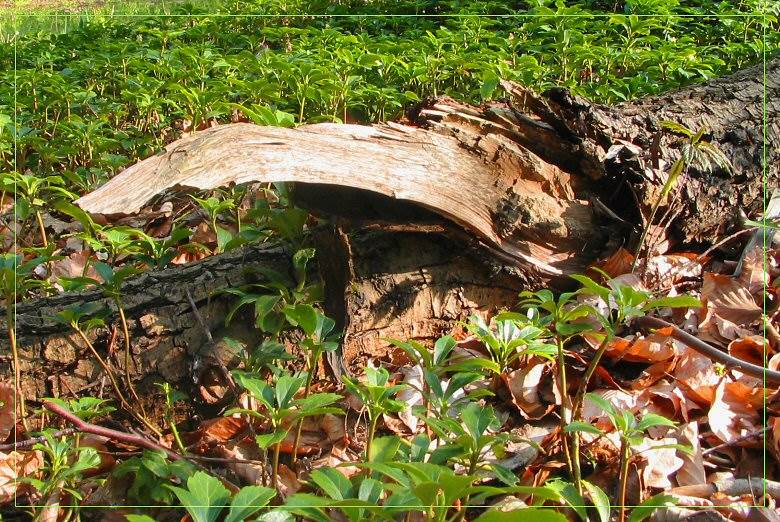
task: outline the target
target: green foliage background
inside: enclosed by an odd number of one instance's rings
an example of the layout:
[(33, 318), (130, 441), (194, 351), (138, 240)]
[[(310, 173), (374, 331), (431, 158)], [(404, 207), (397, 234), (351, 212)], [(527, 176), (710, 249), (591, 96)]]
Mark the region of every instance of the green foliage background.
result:
[(540, 90), (559, 85), (592, 99), (612, 103), (661, 92), (728, 73), (761, 60), (764, 50), (773, 54), (780, 46), (777, 18), (780, 3), (761, 0), (722, 1), (632, 0), (530, 1), (428, 0), (327, 2), (319, 0), (231, 0), (213, 6), (180, 4), (169, 15), (97, 17), (82, 21), (66, 33), (29, 32), (41, 24), (40, 16), (20, 16), (4, 25), (17, 30), (0, 49), (0, 171), (14, 170), (12, 143), (16, 133), (18, 146), (16, 170), (64, 174), (78, 192), (88, 191), (118, 169), (151, 154), (180, 135), (183, 119), (197, 127), (212, 118), (225, 123), (238, 106), (257, 123), (278, 124), (344, 120), (367, 122), (398, 118), (407, 106), (427, 96), (446, 95), (475, 104), (498, 95), (497, 78), (512, 79)]

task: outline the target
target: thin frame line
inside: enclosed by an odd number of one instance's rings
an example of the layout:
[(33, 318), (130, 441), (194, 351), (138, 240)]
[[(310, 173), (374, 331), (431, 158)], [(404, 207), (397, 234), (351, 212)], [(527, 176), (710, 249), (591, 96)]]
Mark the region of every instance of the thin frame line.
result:
[[(105, 16), (109, 18), (144, 18), (148, 17), (175, 18), (223, 17), (230, 18), (248, 17), (253, 18), (274, 18), (278, 17), (293, 18), (352, 18), (356, 17), (385, 18), (530, 18), (536, 17), (559, 18), (607, 18), (615, 15), (599, 14), (533, 14), (519, 15), (451, 14), (393, 15), (371, 14), (313, 14), (274, 15), (268, 14), (209, 14), (205, 13), (187, 14), (104, 14), (97, 12), (73, 13), (67, 14), (49, 13), (45, 14), (19, 13), (12, 9), (12, 18), (16, 29), (18, 17), (38, 17), (43, 18), (59, 16), (64, 17)], [(765, 217), (767, 204), (766, 165), (766, 84), (767, 33), (768, 12), (750, 14), (746, 13), (723, 15), (713, 14), (691, 15), (632, 15), (640, 17), (663, 18), (736, 18), (759, 17), (763, 20), (762, 29), (763, 87), (762, 94), (762, 160), (763, 208)], [(17, 53), (19, 34), (17, 30), (14, 40), (14, 153), (13, 160), (14, 170), (17, 171)], [(85, 509), (126, 508), (156, 508), (181, 509), (182, 506), (133, 505), (60, 505), (60, 507)], [(764, 449), (763, 462), (764, 466), (763, 491), (765, 499), (767, 490), (766, 430), (763, 434)], [(715, 506), (690, 506), (690, 508), (717, 509), (732, 507), (746, 507), (740, 504)], [(14, 391), (14, 420), (17, 421), (17, 390), (21, 383), (17, 382), (14, 371), (14, 379), (17, 384)], [(47, 506), (19, 506), (15, 495), (14, 508), (42, 509)], [(766, 311), (766, 281), (765, 279), (763, 302), (765, 315)], [(766, 234), (763, 234), (763, 253), (766, 254)], [(17, 234), (14, 226), (13, 235), (15, 248), (17, 244)], [(555, 509), (555, 506), (529, 506), (545, 509)], [(336, 506), (320, 505), (318, 506), (295, 506), (300, 507), (340, 507)], [(18, 434), (14, 429), (14, 444), (18, 443)], [(15, 266), (14, 273), (14, 286), (16, 287), (17, 271)], [(747, 507), (764, 508), (767, 504), (755, 505)], [(642, 505), (625, 505), (624, 508), (636, 508)], [(766, 255), (762, 255), (764, 267), (766, 270)], [(14, 193), (15, 218), (16, 220), (16, 193)], [(14, 317), (16, 316), (17, 304), (14, 300)], [(482, 505), (468, 505), (465, 507), (487, 507)], [(766, 339), (766, 322), (762, 328)], [(764, 424), (766, 424), (766, 408), (764, 407)], [(764, 373), (764, 388), (766, 388), (766, 373)], [(762, 399), (766, 407), (766, 393)], [(569, 507), (592, 507), (591, 505), (575, 506)], [(406, 506), (425, 508), (430, 506)], [(16, 321), (14, 321), (14, 332), (16, 332)]]

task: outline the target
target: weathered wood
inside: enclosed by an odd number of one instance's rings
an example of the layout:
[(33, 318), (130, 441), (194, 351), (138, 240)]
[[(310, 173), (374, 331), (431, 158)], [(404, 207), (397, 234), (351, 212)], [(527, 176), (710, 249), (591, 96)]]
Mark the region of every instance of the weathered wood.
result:
[[(122, 288), (122, 298), (131, 329), (132, 352), (131, 373), (144, 392), (154, 391), (153, 383), (166, 381), (183, 390), (190, 391), (195, 386), (199, 361), (214, 355), (202, 353), (206, 336), (195, 319), (185, 293), (189, 290), (209, 327), (214, 330), (216, 339), (225, 333), (224, 318), (233, 299), (218, 293), (223, 289), (244, 284), (257, 278), (254, 268), (265, 267), (283, 274), (293, 273), (290, 255), (281, 247), (253, 246), (179, 267), (147, 272), (128, 281)], [(87, 349), (67, 325), (58, 322), (53, 318), (57, 312), (82, 303), (95, 303), (99, 309), (116, 310), (113, 304), (98, 289), (79, 293), (67, 293), (20, 303), (17, 307), (17, 334), (20, 351), (23, 388), (28, 398), (69, 395), (86, 391), (97, 393), (102, 371)], [(91, 333), (95, 346), (113, 365), (120, 374), (124, 372), (123, 341), (120, 334), (114, 344), (115, 356), (107, 356), (112, 328), (101, 328)], [(238, 320), (228, 333), (235, 338), (252, 338), (251, 327)], [(0, 362), (0, 375), (12, 376), (9, 359)], [(7, 346), (4, 322), (0, 339)], [(114, 313), (109, 323), (117, 321)]]
[[(207, 189), (231, 183), (294, 181), (296, 201), (318, 214), (340, 217), (337, 226), (314, 233), (326, 293), (325, 308), (344, 333), (343, 357), (330, 358), (335, 373), (360, 365), (366, 357), (387, 356), (387, 337), (433, 339), (475, 311), (514, 305), (518, 289), (565, 283), (567, 274), (581, 271), (596, 258), (630, 241), (665, 180), (669, 167), (680, 154), (680, 140), (662, 131), (661, 120), (672, 120), (696, 131), (706, 126), (709, 139), (725, 152), (733, 165), (733, 172), (690, 170), (681, 184), (680, 212), (669, 229), (678, 243), (712, 242), (732, 230), (738, 209), (755, 218), (762, 205), (763, 182), (777, 187), (780, 157), (780, 58), (767, 63), (765, 86), (762, 66), (664, 95), (608, 107), (591, 103), (556, 88), (541, 97), (519, 86), (507, 83), (508, 101), (477, 108), (440, 98), (413, 110), (406, 125), (388, 124), (369, 126), (318, 124), (291, 130), (239, 124), (214, 127), (170, 144), (165, 151), (125, 170), (101, 188), (77, 201), (87, 211), (105, 214), (134, 213), (157, 194), (180, 186)], [(153, 340), (154, 322), (136, 329), (136, 364), (147, 364), (147, 375), (162, 375), (159, 360), (173, 350), (195, 354), (204, 341), (179, 285), (190, 283), (199, 306), (208, 302), (204, 283), (213, 269), (222, 274), (207, 285), (213, 291), (243, 278), (241, 264), (272, 263), (287, 267), (286, 254), (250, 249), (246, 259), (234, 253), (169, 271), (165, 282), (154, 272), (130, 283), (138, 299), (128, 307), (136, 320), (149, 311), (174, 325)], [(32, 304), (21, 304), (19, 329), (27, 363), (52, 359), (40, 337), (61, 334)], [(205, 314), (214, 328), (224, 316), (224, 303), (216, 299)], [(43, 303), (50, 310), (96, 296), (63, 296)], [(185, 378), (193, 368), (174, 364), (170, 379)], [(71, 357), (63, 366), (77, 370), (80, 363)], [(31, 397), (51, 392), (51, 387), (30, 392)], [(760, 126), (766, 100), (766, 130)], [(766, 153), (766, 177), (760, 175)]]

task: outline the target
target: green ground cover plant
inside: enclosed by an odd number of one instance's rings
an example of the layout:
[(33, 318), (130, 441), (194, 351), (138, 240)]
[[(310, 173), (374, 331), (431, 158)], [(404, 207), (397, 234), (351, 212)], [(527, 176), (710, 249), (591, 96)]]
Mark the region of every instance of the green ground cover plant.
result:
[[(753, 0), (715, 2), (666, 0), (549, 2), (445, 1), (355, 2), (230, 0), (214, 5), (186, 3), (161, 7), (174, 16), (144, 16), (143, 6), (121, 18), (96, 12), (64, 27), (47, 25), (33, 13), (2, 23), (0, 55), (0, 165), (4, 226), (13, 221), (21, 255), (6, 252), (0, 259), (0, 285), (7, 304), (31, 296), (98, 287), (113, 304), (113, 311), (74, 306), (57, 314), (96, 359), (125, 413), (159, 437), (169, 433), (182, 461), (148, 448), (125, 456), (112, 471), (101, 470), (98, 450), (80, 445), (81, 434), (45, 432), (36, 447), (44, 458), (29, 508), (32, 519), (46, 520), (44, 508), (58, 491), (71, 505), (63, 519), (81, 520), (84, 482), (99, 488), (120, 479), (128, 481), (126, 501), (147, 505), (126, 516), (132, 522), (155, 520), (155, 507), (170, 507), (196, 521), (311, 520), (411, 520), (413, 516), (444, 522), (471, 520), (610, 520), (613, 515), (638, 521), (676, 498), (658, 495), (630, 514), (625, 510), (628, 466), (640, 458), (636, 448), (654, 430), (676, 428), (675, 422), (659, 414), (621, 410), (588, 390), (610, 344), (635, 319), (666, 310), (677, 312), (701, 306), (689, 295), (659, 298), (600, 272), (574, 277), (580, 289), (557, 296), (550, 290), (520, 294), (517, 309), (503, 311), (489, 321), (476, 315), (460, 326), (479, 345), (480, 355), (464, 359), (454, 336), (434, 340), (432, 349), (412, 340), (391, 340), (421, 372), (419, 384), (400, 381), (387, 368), (368, 366), (364, 375), (329, 384), (337, 393), (316, 387), (322, 357), (339, 347), (335, 321), (322, 313), (322, 288), (310, 269), (316, 252), (305, 245), (309, 214), (291, 205), (285, 185), (263, 187), (250, 194), (243, 186), (189, 196), (166, 238), (154, 237), (139, 228), (98, 223), (71, 203), (128, 165), (156, 153), (171, 141), (214, 124), (241, 121), (289, 127), (315, 122), (375, 122), (396, 119), (426, 97), (447, 95), (475, 105), (498, 96), (499, 77), (540, 90), (558, 86), (603, 103), (616, 103), (733, 72), (780, 48), (776, 5)], [(122, 282), (146, 268), (166, 268), (182, 251), (219, 254), (244, 244), (284, 240), (293, 254), (293, 274), (262, 273), (261, 282), (225, 291), (233, 300), (225, 318), (226, 325), (249, 308), (257, 344), (228, 340), (240, 361), (231, 376), (240, 395), (218, 414), (244, 421), (250, 442), (262, 457), (244, 462), (262, 467), (260, 483), (229, 488), (225, 478), (208, 470), (177, 426), (173, 405), (184, 398), (163, 382), (165, 428), (155, 425), (138, 406), (130, 372), (131, 338), (123, 305)], [(552, 476), (531, 485), (516, 470), (505, 467), (506, 446), (528, 441), (507, 429), (506, 383), (522, 364), (541, 361), (553, 370), (557, 438), (550, 452), (560, 463)], [(299, 465), (303, 422), (328, 415), (338, 418), (348, 410), (348, 400), (359, 404), (363, 446), (353, 461), (300, 472), (300, 489), (288, 496), (281, 481), (282, 467)], [(89, 258), (78, 275), (48, 283), (35, 274), (57, 259), (54, 246), (70, 239), (81, 241)], [(603, 438), (618, 436), (619, 480), (601, 486), (585, 478), (598, 467), (594, 445), (585, 435)], [(117, 375), (116, 363), (101, 356), (87, 334), (112, 322), (121, 330), (124, 383)], [(83, 420), (104, 420), (111, 407), (94, 397), (58, 403)], [(384, 419), (407, 409), (421, 423), (420, 432), (403, 438), (383, 427)], [(697, 150), (707, 148), (701, 132), (677, 128), (689, 141), (686, 155), (672, 167), (668, 193)], [(611, 426), (598, 425), (582, 413), (586, 400), (606, 412)], [(6, 307), (14, 367), (18, 370), (12, 306)], [(56, 232), (43, 215), (77, 223), (79, 228)], [(209, 246), (196, 242), (196, 217), (214, 237)], [(597, 341), (588, 363), (577, 366), (587, 339)], [(297, 367), (282, 341), (292, 342), (302, 356)], [(421, 399), (411, 407), (400, 396), (411, 388)], [(492, 502), (509, 499), (505, 514)], [(290, 459), (281, 451), (290, 442)]]

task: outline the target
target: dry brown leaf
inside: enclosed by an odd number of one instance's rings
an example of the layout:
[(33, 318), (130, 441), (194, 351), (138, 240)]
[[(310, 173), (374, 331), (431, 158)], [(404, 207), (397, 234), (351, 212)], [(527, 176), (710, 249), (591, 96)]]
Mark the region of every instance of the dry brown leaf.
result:
[(697, 485), (706, 483), (706, 472), (704, 467), (702, 451), (699, 440), (699, 430), (697, 421), (681, 425), (676, 431), (675, 436), (679, 444), (690, 446), (693, 450), (692, 454), (687, 454), (680, 451), (679, 456), (683, 462), (675, 477), (678, 486)]
[(714, 364), (711, 359), (689, 348), (685, 348), (681, 354), (673, 374), (676, 381), (684, 387), (687, 396), (699, 404), (708, 405), (712, 403), (715, 397), (715, 389), (721, 379), (716, 373)]
[(247, 421), (242, 417), (221, 417), (209, 420), (203, 422), (198, 430), (199, 436), (205, 436), (218, 442), (225, 442), (233, 438), (242, 432), (247, 428)]
[(228, 459), (234, 459), (251, 461), (253, 462), (233, 462), (226, 464), (226, 467), (247, 483), (257, 485), (262, 484), (263, 471), (262, 460), (262, 456), (256, 443), (251, 438), (247, 438), (237, 443), (229, 443), (218, 445), (215, 449), (217, 456)]
[(714, 312), (712, 307), (708, 306), (705, 312), (705, 316), (699, 326), (699, 337), (705, 341), (726, 346), (735, 339), (752, 335), (753, 332), (734, 323), (723, 318)]
[(43, 453), (37, 450), (29, 452), (19, 452), (13, 451), (7, 454), (0, 452), (0, 505), (13, 501), (16, 495), (20, 495), (29, 491), (29, 485), (17, 482), (17, 479), (24, 477), (30, 477), (36, 474), (43, 464)]
[[(729, 382), (724, 378), (716, 388), (714, 400), (708, 414), (708, 420), (712, 433), (724, 442), (730, 442), (749, 433), (756, 431), (761, 422), (758, 409), (763, 406), (763, 389), (747, 386), (740, 382)], [(755, 439), (736, 443), (741, 446), (752, 446), (756, 444)]]
[(678, 440), (668, 437), (658, 440), (649, 438), (645, 438), (641, 444), (634, 447), (635, 451), (640, 454), (645, 459), (645, 463), (642, 469), (642, 477), (644, 485), (647, 487), (667, 489), (672, 487), (670, 476), (683, 466), (683, 461), (677, 454), (676, 448), (672, 447), (661, 447), (676, 444)]
[(758, 306), (748, 289), (739, 281), (730, 276), (705, 272), (702, 287), (702, 300), (706, 302), (708, 307), (712, 308), (713, 313), (725, 320), (740, 326), (749, 324), (758, 319), (762, 314), (762, 308)]
[(696, 404), (689, 400), (681, 388), (666, 381), (661, 381), (646, 389), (644, 394), (648, 401), (646, 410), (674, 419), (682, 418), (687, 423), (690, 418), (690, 411), (697, 408)]
[(739, 338), (733, 341), (729, 344), (728, 349), (729, 354), (735, 357), (760, 366), (765, 366), (766, 356), (771, 355), (769, 346), (765, 338), (756, 335)]
[[(596, 265), (595, 266), (613, 278), (626, 273), (630, 272), (634, 261), (634, 256), (625, 248), (621, 247), (617, 251), (604, 261)], [(596, 277), (600, 277), (600, 274), (596, 273)]]
[(14, 387), (11, 383), (5, 382), (0, 382), (0, 442), (4, 441), (8, 438), (16, 423), (15, 421), (16, 417), (14, 413), (15, 397), (15, 392)]
[(640, 376), (633, 380), (630, 387), (633, 390), (643, 390), (653, 385), (671, 373), (676, 365), (676, 358), (657, 362), (644, 369)]
[(346, 443), (338, 443), (333, 446), (327, 455), (312, 462), (312, 468), (315, 469), (323, 467), (329, 467), (334, 468), (348, 478), (361, 471), (357, 466), (344, 466), (345, 463), (354, 463), (360, 461), (360, 456), (349, 448)]
[(283, 464), (280, 464), (278, 470), (277, 479), (278, 477), (278, 487), (279, 493), (283, 500), (286, 499), (301, 489), (302, 485), (298, 480), (297, 476), (290, 468)]
[(555, 408), (554, 404), (545, 405), (539, 394), (539, 387), (549, 363), (545, 362), (539, 362), (531, 364), (510, 373), (501, 375), (502, 380), (511, 394), (512, 402), (518, 409), (524, 418), (534, 420), (542, 418)]
[[(620, 390), (598, 390), (593, 392), (600, 396), (614, 406), (617, 410), (636, 411), (647, 405), (648, 400), (646, 394), (642, 393), (630, 393)], [(598, 427), (602, 429), (608, 429), (611, 425), (607, 415), (602, 409), (586, 397), (583, 403), (581, 414), (584, 421), (593, 423)]]
[[(52, 262), (51, 267), (52, 277), (57, 279), (65, 277), (65, 278), (85, 276), (97, 280), (101, 280), (90, 260), (91, 256), (83, 251), (79, 251), (71, 254), (63, 259)], [(88, 266), (86, 273), (84, 268)]]
[(672, 331), (671, 327), (657, 330), (653, 333), (645, 337), (641, 337), (632, 341), (627, 339), (616, 337), (609, 345), (605, 353), (608, 357), (621, 359), (633, 362), (653, 362), (666, 361), (675, 357), (682, 348), (683, 344), (670, 337)]
[(682, 281), (701, 277), (702, 271), (702, 267), (701, 263), (697, 261), (695, 255), (681, 254), (672, 254), (666, 255), (654, 256), (648, 260), (645, 271), (644, 278), (648, 285), (654, 288), (672, 286)]
[(416, 433), (419, 421), (417, 416), (413, 412), (414, 407), (422, 404), (422, 395), (421, 391), (423, 387), (423, 371), (420, 365), (415, 366), (400, 368), (404, 376), (403, 381), (407, 386), (398, 394), (397, 399), (406, 405), (404, 410), (398, 413), (398, 417), (408, 429), (412, 433)]
[(746, 255), (743, 260), (742, 269), (737, 279), (752, 295), (756, 295), (763, 291), (771, 283), (771, 276), (765, 269), (766, 267), (762, 248), (755, 248)]

